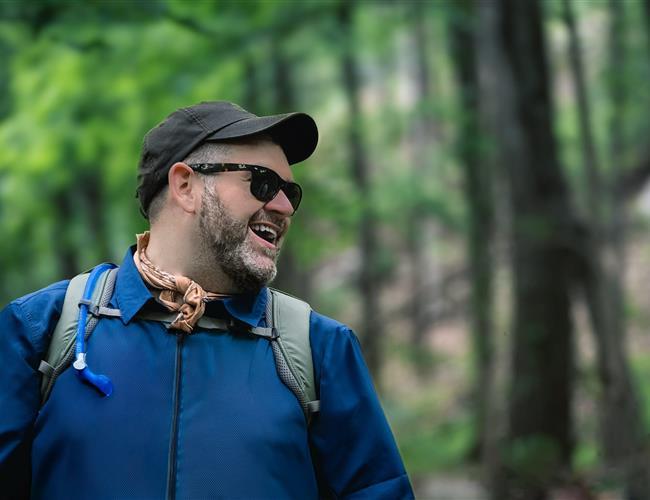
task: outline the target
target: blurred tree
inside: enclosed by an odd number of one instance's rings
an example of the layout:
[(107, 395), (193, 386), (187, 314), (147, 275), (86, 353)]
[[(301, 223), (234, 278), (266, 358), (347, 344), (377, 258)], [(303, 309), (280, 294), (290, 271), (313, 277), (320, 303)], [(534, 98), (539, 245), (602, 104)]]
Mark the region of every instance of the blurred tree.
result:
[[(575, 2), (577, 31), (584, 28), (585, 60), (555, 67), (559, 119), (552, 120), (544, 52), (540, 47), (538, 4), (552, 11), (571, 3), (503, 0), (419, 2), (188, 2), (181, 0), (76, 3), (45, 0), (0, 3), (0, 171), (0, 266), (4, 272), (0, 288), (2, 302), (106, 259), (116, 260), (146, 223), (137, 214), (134, 173), (143, 134), (171, 110), (200, 100), (229, 99), (264, 115), (304, 107), (316, 116), (323, 136), (312, 166), (294, 171), (306, 194), (283, 253), (277, 285), (303, 297), (312, 296), (320, 309), (358, 328), (374, 374), (382, 369), (382, 341), (397, 348), (386, 357), (397, 415), (417, 444), (409, 460), (420, 460), (423, 475), (442, 461), (459, 460), (474, 435), (480, 439), (489, 396), (491, 345), (502, 346), (504, 337), (492, 339), (491, 324), (508, 311), (511, 288), (493, 277), (501, 261), (514, 262), (514, 343), (509, 443), (503, 456), (514, 484), (546, 486), (566, 464), (571, 443), (566, 404), (571, 385), (570, 326), (566, 313), (571, 275), (566, 264), (569, 253), (581, 287), (588, 292), (603, 390), (603, 447), (612, 464), (645, 457), (642, 415), (634, 412), (634, 392), (623, 343), (626, 320), (638, 329), (644, 297), (623, 294), (627, 239), (638, 238), (641, 218), (630, 206), (650, 177), (650, 151), (647, 145), (647, 68), (639, 63), (650, 54), (650, 2)], [(574, 194), (585, 192), (584, 226), (575, 221), (549, 132), (551, 120), (567, 150), (567, 171), (579, 179)], [(425, 333), (443, 326), (438, 342), (452, 339), (459, 356), (439, 357), (439, 372), (410, 371), (414, 358), (420, 367), (433, 363), (430, 355), (412, 357), (404, 352), (428, 352)], [(485, 131), (479, 107), (497, 107), (501, 163), (496, 164), (482, 147)], [(473, 330), (474, 369), (464, 366), (464, 325), (467, 317)], [(503, 211), (501, 197), (491, 198), (492, 182), (501, 190), (503, 180), (509, 182), (511, 211)], [(584, 73), (574, 95), (565, 91), (566, 81), (581, 65)], [(478, 93), (474, 61), (495, 86)], [(464, 374), (450, 390), (438, 382), (455, 370)], [(546, 20), (557, 49), (557, 19)], [(491, 248), (507, 238), (513, 253), (504, 258), (500, 245)], [(580, 150), (588, 170), (572, 169)], [(426, 440), (412, 430), (414, 417), (426, 431)], [(493, 32), (475, 46), (473, 33)], [(609, 37), (601, 37), (597, 28), (609, 25)], [(573, 147), (574, 136), (583, 140), (582, 149)], [(476, 395), (466, 404), (466, 386)], [(482, 11), (478, 27), (472, 7)], [(462, 419), (469, 407), (477, 418)], [(582, 129), (574, 126), (574, 106)], [(640, 35), (646, 22), (648, 43)], [(440, 27), (450, 22), (446, 38)]]
[(571, 403), (573, 372), (572, 329), (570, 310), (571, 272), (572, 259), (570, 248), (573, 239), (574, 221), (565, 180), (558, 161), (552, 129), (552, 111), (546, 55), (542, 28), (543, 19), (539, 1), (521, 2), (509, 0), (480, 1), (480, 17), (485, 33), (481, 46), (481, 63), (491, 66), (494, 78), (489, 88), (502, 162), (508, 179), (512, 214), (513, 290), (514, 294), (512, 367), (507, 442), (500, 471), (493, 482), (492, 499), (545, 499), (551, 485), (570, 469), (573, 446), (571, 428)]
[(259, 84), (258, 67), (258, 63), (255, 59), (255, 56), (251, 51), (243, 57), (244, 72), (243, 91), (242, 104), (244, 108), (254, 112), (260, 108), (260, 102), (259, 95), (261, 91)]
[(644, 13), (646, 29), (646, 33), (648, 45), (649, 46), (648, 55), (650, 58), (650, 0), (644, 0)]
[(354, 14), (357, 2), (351, 1), (344, 1), (339, 4), (337, 14), (340, 26), (341, 74), (349, 111), (349, 130), (348, 143), (352, 173), (361, 210), (359, 221), (360, 270), (358, 284), (362, 303), (360, 332), (366, 360), (369, 368), (378, 382), (382, 359), (383, 328), (378, 300), (380, 291), (378, 252), (377, 221), (374, 211), (370, 167), (363, 134), (362, 118), (359, 100), (360, 86), (357, 63), (355, 57)]
[[(569, 51), (579, 119), (583, 161), (587, 186), (587, 216), (590, 238), (581, 253), (583, 260), (581, 278), (588, 304), (598, 351), (598, 370), (602, 386), (601, 399), (601, 443), (605, 459), (612, 470), (621, 475), (627, 487), (629, 498), (643, 499), (650, 492), (647, 473), (642, 464), (648, 460), (638, 453), (645, 434), (636, 391), (624, 348), (625, 332), (623, 303), (624, 249), (625, 229), (623, 200), (618, 199), (611, 191), (604, 189), (595, 143), (581, 47), (571, 0), (563, 0), (563, 16), (569, 35)], [(612, 176), (614, 180), (606, 185), (615, 186), (615, 179), (621, 173), (620, 160), (623, 156), (621, 132), (623, 128), (621, 117), (624, 107), (620, 76), (623, 70), (625, 52), (622, 46), (622, 2), (610, 1), (611, 28), (610, 35), (610, 65), (613, 75), (611, 90), (613, 112), (610, 123)], [(613, 253), (613, 258), (606, 259), (607, 252)], [(615, 264), (607, 266), (606, 261)]]
[[(625, 302), (623, 282), (626, 268), (627, 210), (628, 200), (618, 197), (611, 189), (624, 172), (625, 142), (623, 134), (625, 129), (624, 118), (627, 103), (625, 79), (627, 67), (627, 53), (624, 42), (625, 24), (625, 4), (614, 0), (609, 0), (608, 6), (609, 19), (608, 56), (609, 93), (611, 104), (611, 110), (609, 118), (609, 153), (610, 175), (606, 184), (610, 188), (605, 192), (597, 190), (595, 196), (604, 196), (604, 208), (612, 213), (604, 213), (605, 243), (612, 242), (609, 250), (613, 255), (613, 259), (607, 259), (615, 264), (609, 269), (609, 300), (612, 313), (612, 325), (618, 333), (622, 345), (625, 340), (626, 327), (625, 320)], [(574, 33), (571, 37), (574, 42), (577, 63), (579, 63), (580, 47), (577, 29), (573, 28)], [(581, 121), (581, 128), (587, 136), (592, 134), (590, 127), (583, 126)], [(577, 100), (579, 108), (587, 106), (586, 101)], [(573, 18), (570, 7), (568, 8), (569, 16)], [(600, 221), (592, 221), (592, 227), (597, 228), (594, 224)], [(579, 76), (576, 70), (576, 81)]]
[(454, 3), (449, 18), (450, 38), (452, 51), (451, 56), (454, 66), (458, 88), (460, 107), (458, 122), (457, 143), (458, 155), (464, 171), (467, 212), (467, 252), (469, 260), (471, 289), (470, 293), (474, 364), (473, 397), (475, 412), (475, 443), (472, 448), (470, 457), (477, 460), (485, 456), (485, 447), (488, 430), (488, 420), (493, 368), (493, 348), (492, 287), (494, 262), (491, 248), (494, 216), (493, 199), (493, 183), (489, 157), (486, 153), (481, 128), (480, 92), (476, 56), (476, 6), (474, 0), (461, 0)]
[[(9, 116), (12, 110), (12, 104), (9, 98), (10, 88), (9, 90), (10, 78), (10, 73), (9, 64), (2, 64), (0, 67), (0, 121)], [(14, 51), (12, 46), (5, 37), (0, 36), (0, 58), (5, 61), (10, 61)]]
[[(279, 288), (297, 296), (309, 302), (312, 295), (312, 273), (301, 266), (295, 248), (289, 244), (284, 246), (278, 267), (279, 273), (275, 285)], [(271, 39), (271, 60), (274, 86), (275, 90), (275, 109), (287, 111), (297, 109), (294, 100), (295, 93), (291, 83), (291, 69), (290, 64), (283, 50), (282, 41), (282, 33), (276, 33)]]
[(55, 224), (53, 230), (53, 249), (55, 254), (59, 272), (62, 277), (70, 278), (74, 276), (79, 272), (78, 267), (78, 253), (75, 245), (71, 242), (69, 222), (74, 220), (75, 216), (68, 190), (64, 188), (60, 188), (57, 192), (53, 193), (51, 206), (56, 210)]
[[(430, 157), (427, 153), (433, 138), (432, 96), (429, 55), (429, 42), (427, 30), (427, 14), (433, 5), (425, 2), (412, 2), (407, 4), (414, 38), (415, 60), (414, 96), (416, 111), (412, 123), (413, 159), (410, 166), (414, 194), (418, 192), (417, 186), (431, 165)], [(407, 258), (410, 264), (410, 284), (411, 294), (409, 311), (412, 331), (411, 335), (415, 356), (416, 366), (421, 370), (429, 366), (430, 360), (428, 356), (421, 356), (421, 352), (427, 348), (422, 343), (432, 323), (431, 318), (427, 311), (429, 301), (433, 299), (427, 291), (426, 283), (429, 278), (427, 274), (427, 250), (425, 243), (426, 220), (430, 218), (430, 213), (425, 209), (423, 200), (416, 200), (411, 204), (409, 213), (406, 218), (406, 240)]]

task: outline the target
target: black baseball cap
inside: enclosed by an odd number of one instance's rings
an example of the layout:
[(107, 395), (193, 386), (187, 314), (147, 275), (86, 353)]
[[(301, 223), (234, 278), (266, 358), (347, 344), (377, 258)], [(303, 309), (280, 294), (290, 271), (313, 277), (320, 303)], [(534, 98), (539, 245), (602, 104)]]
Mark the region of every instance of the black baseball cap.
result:
[(167, 175), (172, 165), (186, 158), (188, 154), (203, 142), (212, 141), (226, 141), (266, 133), (283, 149), (289, 164), (294, 164), (305, 160), (314, 152), (318, 141), (318, 131), (315, 121), (308, 114), (296, 112), (269, 116), (258, 116), (233, 103), (222, 101), (210, 101), (179, 109), (171, 114), (162, 122), (145, 135), (138, 171), (138, 183), (137, 194), (143, 215), (147, 218), (149, 205), (154, 197), (167, 183)]

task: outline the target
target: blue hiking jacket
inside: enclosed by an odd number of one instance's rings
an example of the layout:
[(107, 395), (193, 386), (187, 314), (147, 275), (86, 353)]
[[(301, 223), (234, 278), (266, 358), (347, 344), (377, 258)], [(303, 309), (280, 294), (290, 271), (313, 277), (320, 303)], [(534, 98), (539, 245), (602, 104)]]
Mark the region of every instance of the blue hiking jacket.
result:
[[(197, 329), (190, 335), (168, 330), (160, 323), (135, 318), (142, 308), (161, 308), (143, 283), (132, 260), (132, 247), (120, 267), (110, 306), (121, 310), (122, 318), (101, 318), (88, 343), (87, 363), (95, 372), (107, 375), (116, 387), (111, 397), (103, 398), (92, 388), (82, 383), (71, 367), (59, 377), (46, 404), (41, 408), (39, 363), (45, 356), (51, 334), (60, 314), (68, 281), (60, 282), (10, 303), (0, 314), (0, 498), (96, 499), (213, 498), (261, 499), (360, 498), (386, 499), (413, 498), (413, 493), (393, 437), (378, 400), (354, 333), (346, 326), (312, 311), (310, 322), (310, 336), (317, 388), (322, 409), (308, 427), (297, 397), (278, 379), (271, 346), (265, 338)], [(232, 317), (258, 327), (263, 321), (266, 297), (265, 290), (254, 296), (239, 296), (209, 304), (205, 314), (217, 317)]]

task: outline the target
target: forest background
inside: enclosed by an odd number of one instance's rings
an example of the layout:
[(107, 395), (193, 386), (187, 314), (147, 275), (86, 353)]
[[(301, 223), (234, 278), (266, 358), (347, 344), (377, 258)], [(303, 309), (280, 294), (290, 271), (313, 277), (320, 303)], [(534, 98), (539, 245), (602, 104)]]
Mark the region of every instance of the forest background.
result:
[(232, 100), (260, 115), (302, 110), (316, 117), (321, 141), (314, 156), (294, 171), (306, 194), (283, 253), (276, 286), (309, 300), (316, 309), (352, 325), (358, 335), (419, 498), (479, 499), (608, 498), (650, 499), (650, 284), (650, 84), (650, 0), (439, 0), (402, 2), (340, 1), (28, 1), (0, 0), (0, 303), (71, 276), (101, 261), (119, 262), (136, 234), (146, 228), (135, 198), (135, 175), (143, 134), (173, 110), (204, 100)]

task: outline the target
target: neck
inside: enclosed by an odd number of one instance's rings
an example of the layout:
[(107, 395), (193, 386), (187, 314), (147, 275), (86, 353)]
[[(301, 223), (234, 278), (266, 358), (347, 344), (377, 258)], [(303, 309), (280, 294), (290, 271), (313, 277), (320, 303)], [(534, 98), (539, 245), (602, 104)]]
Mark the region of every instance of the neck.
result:
[(171, 235), (162, 231), (157, 231), (152, 228), (146, 254), (153, 265), (170, 274), (184, 276), (198, 283), (203, 289), (214, 293), (229, 294), (235, 294), (239, 292), (229, 278), (224, 274), (219, 266), (206, 265), (207, 260), (203, 254), (190, 244), (191, 238), (179, 234)]

